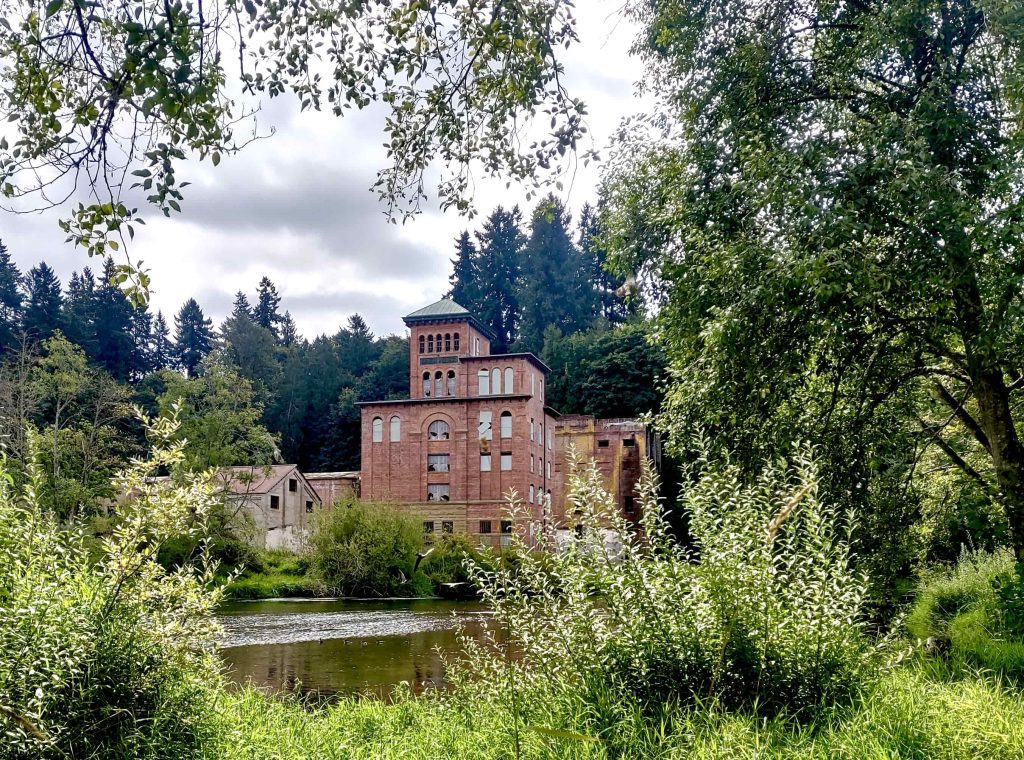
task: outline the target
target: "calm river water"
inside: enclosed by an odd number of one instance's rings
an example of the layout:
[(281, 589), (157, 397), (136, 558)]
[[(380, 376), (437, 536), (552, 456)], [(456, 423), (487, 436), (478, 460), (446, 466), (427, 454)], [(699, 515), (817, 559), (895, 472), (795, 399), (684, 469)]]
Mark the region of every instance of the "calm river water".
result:
[(391, 600), (375, 601), (331, 600), (277, 600), (229, 603), (219, 611), (224, 631), (221, 655), (229, 667), (231, 678), (239, 684), (248, 682), (275, 691), (309, 693), (325, 697), (348, 694), (374, 694), (385, 698), (394, 686), (405, 680), (417, 694), (429, 686), (445, 686), (444, 666), (437, 649), (454, 656), (461, 651), (455, 628), (460, 621), (469, 635), (482, 637), (485, 625), (494, 623), (491, 615), (479, 603), (432, 600)]

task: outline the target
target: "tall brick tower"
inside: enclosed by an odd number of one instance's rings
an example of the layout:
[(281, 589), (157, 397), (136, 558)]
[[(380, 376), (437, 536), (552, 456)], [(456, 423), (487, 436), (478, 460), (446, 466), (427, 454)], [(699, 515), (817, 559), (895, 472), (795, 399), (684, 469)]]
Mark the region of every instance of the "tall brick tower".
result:
[(545, 406), (544, 388), (548, 369), (534, 354), (490, 354), (493, 333), (465, 308), (447, 298), (405, 316), (410, 332), (409, 399), (362, 403), (361, 476), (362, 497), (370, 501), (398, 503), (422, 518), (426, 533), (467, 533), (483, 544), (501, 546), (515, 530), (529, 539), (525, 519), (516, 525), (507, 515), (507, 498), (513, 490), (533, 519), (540, 519), (543, 500), (550, 497), (555, 513), (561, 512), (562, 467), (554, 467), (556, 412)]

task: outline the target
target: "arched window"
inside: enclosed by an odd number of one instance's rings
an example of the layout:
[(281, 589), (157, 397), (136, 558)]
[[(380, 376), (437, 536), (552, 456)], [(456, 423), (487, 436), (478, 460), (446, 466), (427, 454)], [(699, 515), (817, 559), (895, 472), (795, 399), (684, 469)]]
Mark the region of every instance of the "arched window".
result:
[(442, 335), (437, 333), (436, 338), (436, 350), (439, 354), (442, 350)]
[(390, 420), (390, 441), (395, 442), (400, 440), (401, 430), (401, 422), (399, 416), (392, 416)]
[(431, 396), (431, 378), (429, 372), (423, 372), (423, 396), (427, 397)]
[(428, 352), (433, 354), (434, 350), (434, 340), (433, 335), (428, 335)]
[(435, 374), (435, 397), (439, 398), (443, 396), (443, 376), (441, 371), (437, 371)]
[(444, 420), (435, 420), (428, 426), (428, 440), (449, 440), (449, 426)]
[(500, 434), (501, 438), (512, 438), (512, 414), (508, 411), (503, 411), (500, 416)]
[(511, 394), (514, 392), (513, 387), (513, 381), (514, 373), (512, 367), (507, 367), (504, 372), (504, 392), (507, 394)]
[(485, 369), (478, 370), (478, 395), (484, 396), (490, 394), (490, 385), (489, 381), (490, 373)]
[(425, 337), (421, 334), (419, 337), (419, 353), (422, 354), (425, 352)]
[(447, 374), (447, 396), (456, 396), (456, 375), (454, 370), (449, 370)]
[(493, 395), (501, 394), (501, 370), (498, 368), (493, 368), (491, 375), (491, 388)]
[(377, 444), (383, 440), (383, 420), (379, 417), (374, 417), (372, 423), (372, 441)]
[(535, 499), (535, 488), (533, 484), (530, 484), (529, 487), (528, 499), (530, 503), (534, 503)]
[(460, 335), (457, 331), (453, 336), (453, 350), (457, 353), (460, 349)]
[(451, 334), (445, 334), (444, 344), (445, 348), (444, 349), (446, 353), (451, 351)]

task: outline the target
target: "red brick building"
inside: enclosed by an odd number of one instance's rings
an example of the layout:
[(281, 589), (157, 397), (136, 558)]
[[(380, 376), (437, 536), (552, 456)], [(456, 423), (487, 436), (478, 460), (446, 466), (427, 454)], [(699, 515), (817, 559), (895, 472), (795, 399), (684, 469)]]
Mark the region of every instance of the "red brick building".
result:
[(423, 517), (425, 532), (466, 532), (482, 542), (500, 546), (503, 534), (526, 529), (525, 524), (514, 526), (508, 519), (508, 495), (514, 491), (533, 520), (541, 517), (544, 497), (562, 493), (561, 478), (553, 465), (555, 412), (545, 406), (544, 386), (548, 368), (532, 354), (490, 355), (492, 333), (467, 310), (447, 298), (404, 317), (410, 331), (410, 399), (362, 404), (361, 493), (364, 500), (400, 503)]

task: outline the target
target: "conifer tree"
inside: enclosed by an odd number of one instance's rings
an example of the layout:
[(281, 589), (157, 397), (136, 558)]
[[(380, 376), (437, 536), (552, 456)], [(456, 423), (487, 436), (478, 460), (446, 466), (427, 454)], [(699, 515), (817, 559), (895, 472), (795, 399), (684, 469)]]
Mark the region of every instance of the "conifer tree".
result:
[(478, 249), (475, 269), (477, 276), (479, 299), (475, 304), (462, 304), (476, 314), (498, 337), (492, 344), (492, 350), (497, 353), (503, 353), (517, 340), (519, 328), (520, 304), (518, 291), (521, 271), (520, 262), (526, 241), (521, 229), (521, 212), (517, 206), (508, 211), (499, 205), (488, 217), (481, 232), (477, 233)]
[(155, 371), (170, 367), (174, 361), (173, 348), (170, 338), (170, 332), (162, 311), (158, 311), (153, 323), (152, 340), (149, 354), (150, 354), (151, 369)]
[(178, 365), (189, 377), (194, 375), (202, 360), (211, 350), (213, 342), (212, 320), (206, 318), (201, 308), (194, 298), (189, 298), (182, 306), (175, 318), (174, 356)]
[(624, 279), (609, 272), (607, 266), (608, 252), (600, 240), (600, 212), (589, 204), (583, 204), (578, 229), (578, 244), (581, 268), (578, 277), (581, 290), (580, 299), (585, 311), (614, 323), (622, 323), (631, 314), (636, 312), (641, 302), (634, 296), (628, 301), (616, 293), (624, 285)]
[(133, 365), (134, 343), (132, 333), (132, 307), (114, 278), (115, 273), (113, 259), (107, 258), (104, 263), (104, 268), (97, 293), (96, 303), (95, 336), (95, 354), (89, 357), (102, 366), (117, 380), (125, 382), (132, 373)]
[(67, 296), (61, 315), (61, 328), (68, 340), (82, 348), (88, 356), (95, 356), (98, 350), (96, 339), (96, 327), (98, 307), (97, 285), (90, 267), (85, 267), (81, 274), (73, 273), (70, 279)]
[(280, 339), (280, 344), (286, 348), (294, 345), (301, 340), (297, 327), (289, 311), (286, 310), (281, 322)]
[(8, 248), (0, 241), (0, 353), (9, 350), (18, 343), (18, 336), (22, 329), (23, 303), (23, 298), (20, 286), (22, 277), (20, 272), (12, 260)]
[(153, 337), (153, 318), (146, 303), (132, 309), (130, 334), (132, 342), (130, 376), (131, 380), (139, 380), (154, 369), (152, 351)]
[(268, 277), (264, 276), (260, 281), (257, 290), (257, 303), (253, 311), (253, 318), (256, 324), (268, 330), (277, 338), (279, 337), (279, 328), (282, 318), (278, 310), (281, 299), (276, 287)]
[(232, 316), (242, 316), (252, 320), (253, 318), (253, 310), (246, 295), (243, 291), (239, 290), (236, 294), (233, 306)]
[(30, 269), (26, 278), (27, 301), (23, 318), (23, 329), (30, 339), (40, 341), (48, 339), (61, 325), (61, 311), (63, 300), (60, 282), (52, 269), (44, 261)]
[(453, 272), (449, 279), (451, 288), (445, 296), (475, 313), (481, 304), (479, 281), (476, 258), (477, 252), (468, 231), (463, 231), (455, 241), (456, 251), (456, 257), (451, 260), (453, 267)]

